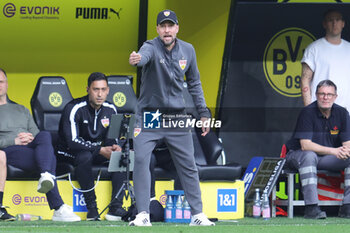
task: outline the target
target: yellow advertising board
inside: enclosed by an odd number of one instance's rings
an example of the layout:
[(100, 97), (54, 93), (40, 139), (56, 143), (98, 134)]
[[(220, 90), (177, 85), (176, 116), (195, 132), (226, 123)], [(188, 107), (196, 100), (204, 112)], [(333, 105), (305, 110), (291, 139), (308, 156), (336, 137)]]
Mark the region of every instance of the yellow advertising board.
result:
[[(201, 182), (200, 185), (202, 193), (203, 207), (203, 211), (209, 218), (228, 219), (234, 219), (243, 218), (244, 208), (244, 185), (243, 181), (237, 181), (235, 182)], [(53, 212), (48, 205), (46, 195), (36, 192), (37, 181), (7, 181), (5, 189), (4, 205), (10, 207), (9, 211), (12, 215), (21, 214), (29, 214), (36, 215), (48, 220), (52, 218)], [(73, 189), (69, 181), (59, 180), (57, 183), (62, 198), (65, 203), (73, 207), (73, 211), (83, 219), (86, 219), (86, 206), (82, 194)], [(96, 190), (97, 201), (98, 209), (101, 211), (110, 203), (112, 190), (110, 181), (99, 181)], [(173, 181), (156, 181), (156, 198), (165, 208), (166, 199), (165, 190), (173, 190)], [(127, 200), (124, 199), (124, 207), (130, 206), (130, 198)], [(79, 187), (78, 182), (72, 181), (74, 187)], [(104, 219), (104, 215), (109, 211), (107, 209), (100, 218)]]
[[(50, 210), (45, 193), (43, 194), (36, 192), (37, 181), (7, 181), (5, 189), (4, 205), (10, 207), (9, 211), (12, 215), (21, 214), (30, 214), (40, 216), (44, 219), (51, 219), (53, 214), (53, 210)], [(73, 211), (83, 219), (86, 219), (86, 215), (87, 211), (82, 193), (73, 189), (69, 181), (59, 180), (58, 182), (58, 188), (62, 198), (65, 203), (73, 207)], [(101, 211), (111, 202), (111, 193), (112, 189), (111, 185), (111, 181), (99, 181), (96, 190), (97, 201), (98, 209)], [(156, 199), (165, 204), (165, 190), (173, 189), (173, 181), (156, 181)], [(127, 200), (124, 199), (124, 206), (126, 207), (130, 206), (130, 198)], [(72, 183), (75, 187), (79, 187), (78, 181), (73, 181)], [(108, 212), (108, 208), (101, 217), (104, 218), (104, 215)]]
[(203, 212), (210, 218), (217, 218), (221, 220), (227, 220), (244, 218), (244, 182), (240, 180), (236, 180), (236, 182), (222, 182), (218, 181), (214, 182), (201, 182), (200, 187), (202, 192), (203, 208)]

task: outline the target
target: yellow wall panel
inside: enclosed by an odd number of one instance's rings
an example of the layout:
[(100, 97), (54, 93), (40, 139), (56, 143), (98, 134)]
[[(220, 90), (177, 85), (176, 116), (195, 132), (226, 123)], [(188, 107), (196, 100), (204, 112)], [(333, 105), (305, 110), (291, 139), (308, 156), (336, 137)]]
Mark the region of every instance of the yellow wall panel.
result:
[(0, 38), (0, 66), (7, 71), (10, 85), (9, 94), (12, 99), (29, 108), (29, 101), (38, 78), (43, 75), (60, 75), (65, 77), (74, 97), (79, 97), (85, 94), (87, 77), (92, 72), (98, 71), (108, 74), (126, 74), (135, 76), (136, 69), (128, 64), (128, 57), (131, 51), (137, 47), (138, 31), (139, 1), (119, 0), (79, 0), (69, 1), (53, 0), (49, 1), (37, 0), (26, 1), (22, 0), (14, 0), (9, 2), (5, 1), (0, 2), (0, 26), (3, 32)]

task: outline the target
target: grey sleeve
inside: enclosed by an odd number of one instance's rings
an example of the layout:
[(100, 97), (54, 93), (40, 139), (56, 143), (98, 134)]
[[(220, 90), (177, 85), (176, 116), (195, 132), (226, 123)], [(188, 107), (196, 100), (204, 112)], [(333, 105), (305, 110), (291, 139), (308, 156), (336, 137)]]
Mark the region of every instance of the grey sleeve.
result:
[(207, 108), (201, 83), (200, 78), (200, 76), (197, 64), (195, 51), (193, 47), (191, 45), (191, 53), (192, 55), (190, 61), (189, 68), (186, 73), (186, 79), (188, 86), (189, 93), (192, 95), (194, 103), (200, 116), (200, 117), (204, 117), (211, 118), (210, 113), (208, 109)]
[[(17, 132), (14, 131), (9, 129), (9, 127), (10, 127), (14, 128), (11, 123), (13, 123), (8, 121), (11, 121), (13, 115), (16, 114), (16, 116), (17, 116), (21, 115), (19, 114), (15, 111), (12, 110), (12, 108), (7, 108), (1, 111), (6, 111), (7, 114), (3, 115), (2, 116), (0, 123), (0, 149), (3, 148), (7, 148), (5, 147), (11, 146), (15, 144), (15, 139), (17, 135)], [(17, 122), (15, 122), (14, 125), (17, 125)]]
[(28, 132), (29, 132), (35, 137), (39, 132), (39, 130), (35, 122), (34, 121), (34, 120), (28, 109), (26, 109), (26, 119), (28, 123)]
[[(16, 114), (20, 115), (20, 119), (21, 123), (18, 123), (17, 127), (19, 128), (17, 129), (22, 129), (29, 132), (35, 137), (39, 132), (39, 131), (28, 109), (23, 106), (19, 106), (21, 107), (16, 109), (18, 110), (10, 110), (8, 111), (13, 111), (14, 114)], [(15, 145), (15, 138), (17, 137), (17, 133), (15, 131), (11, 132), (7, 131), (0, 131), (0, 148), (5, 148), (9, 146)]]
[(2, 136), (0, 138), (0, 148), (5, 148), (7, 147), (15, 144), (15, 138), (11, 136), (12, 137), (8, 137)]
[(153, 46), (150, 42), (146, 41), (142, 46), (138, 52), (140, 55), (141, 53), (141, 61), (136, 65), (139, 67), (141, 67), (145, 65), (150, 61), (152, 57), (154, 52), (153, 51)]

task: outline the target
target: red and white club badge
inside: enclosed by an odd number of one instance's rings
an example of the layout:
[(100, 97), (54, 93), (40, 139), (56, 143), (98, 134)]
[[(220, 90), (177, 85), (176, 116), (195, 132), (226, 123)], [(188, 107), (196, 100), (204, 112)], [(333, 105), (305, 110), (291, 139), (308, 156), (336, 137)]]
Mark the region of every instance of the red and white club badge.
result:
[(101, 122), (104, 128), (107, 128), (109, 125), (109, 118), (104, 118), (100, 120), (102, 121)]
[(137, 137), (141, 132), (141, 128), (134, 128), (134, 137)]
[(181, 69), (184, 70), (187, 64), (187, 60), (179, 60), (179, 64)]

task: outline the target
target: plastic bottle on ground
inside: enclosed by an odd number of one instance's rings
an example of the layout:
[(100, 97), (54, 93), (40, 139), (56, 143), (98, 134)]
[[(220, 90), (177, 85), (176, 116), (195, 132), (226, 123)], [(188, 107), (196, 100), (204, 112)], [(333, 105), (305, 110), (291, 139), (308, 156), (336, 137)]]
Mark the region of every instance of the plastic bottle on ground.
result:
[(17, 214), (16, 216), (16, 220), (19, 221), (35, 221), (40, 220), (43, 218), (40, 216), (29, 214)]

